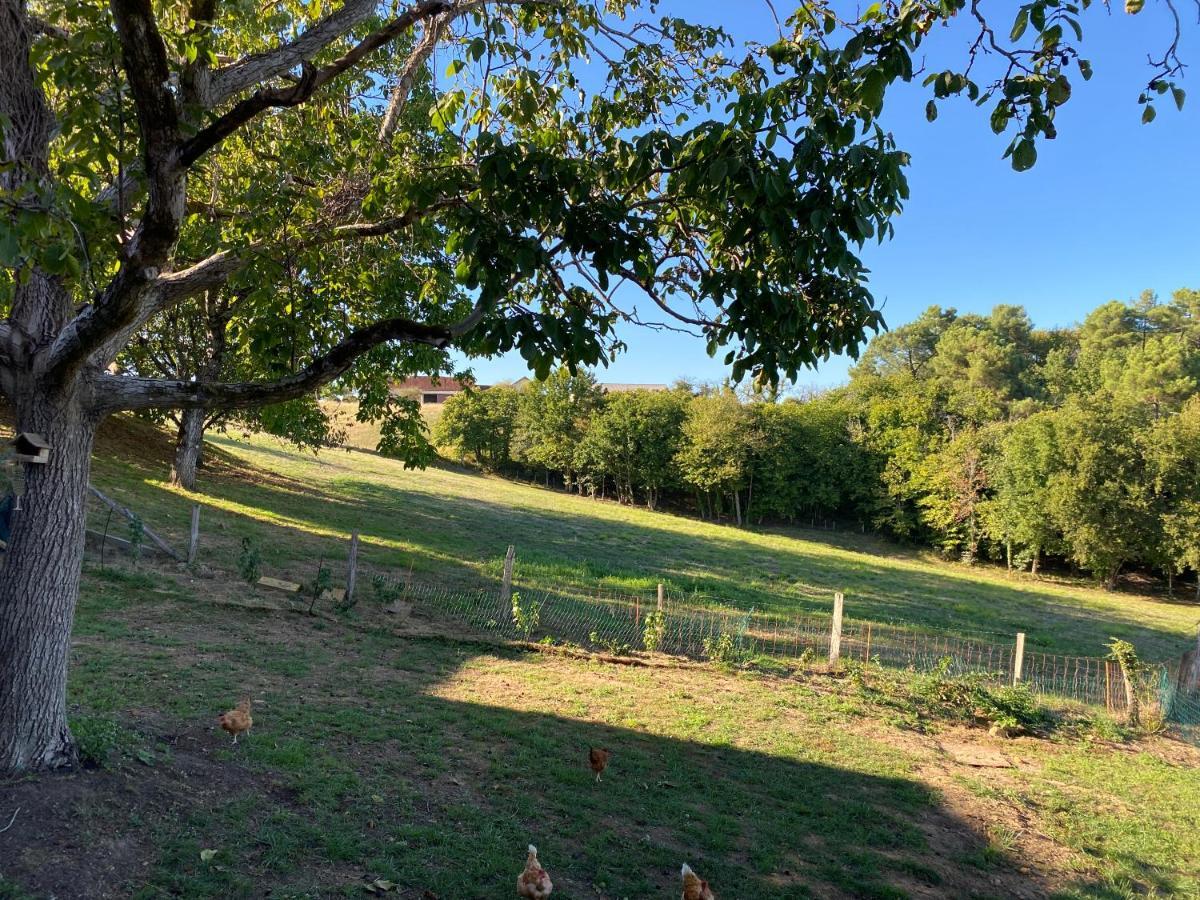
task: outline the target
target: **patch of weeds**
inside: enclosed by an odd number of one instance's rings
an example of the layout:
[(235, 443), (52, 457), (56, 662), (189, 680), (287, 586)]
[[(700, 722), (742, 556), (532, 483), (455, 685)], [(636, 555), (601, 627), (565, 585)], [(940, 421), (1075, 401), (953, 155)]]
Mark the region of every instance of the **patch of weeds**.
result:
[(114, 719), (85, 714), (69, 719), (69, 725), (77, 746), (81, 764), (86, 768), (97, 768), (106, 767), (114, 757), (144, 753), (136, 748), (137, 743), (128, 728)]
[(703, 652), (707, 659), (722, 666), (739, 666), (745, 664), (749, 658), (749, 654), (740, 646), (740, 641), (736, 641), (729, 633), (723, 632), (715, 638), (705, 638), (703, 642)]
[(1011, 856), (1017, 844), (1018, 833), (1013, 829), (1004, 825), (990, 825), (987, 830), (987, 842), (975, 852), (968, 854), (963, 858), (965, 862), (976, 867), (985, 869), (997, 866)]
[(1049, 726), (1053, 722), (1049, 712), (1026, 686), (997, 686), (988, 683), (994, 679), (986, 674), (971, 673), (955, 676), (948, 674), (953, 660), (945, 656), (931, 673), (914, 678), (911, 695), (919, 710), (943, 718), (989, 725), (994, 730), (1008, 734), (1016, 734)]
[(401, 600), (406, 594), (406, 589), (404, 585), (395, 582), (382, 575), (376, 575), (372, 580), (373, 599), (381, 606), (393, 606)]
[(524, 641), (529, 641), (531, 635), (538, 627), (540, 623), (540, 615), (542, 604), (531, 603), (527, 605), (522, 604), (520, 593), (514, 591), (511, 596), (512, 612), (512, 622)]
[(589, 633), (589, 640), (592, 645), (602, 649), (611, 655), (618, 656), (627, 656), (632, 654), (633, 650), (632, 646), (627, 643), (620, 642), (615, 639), (607, 638), (602, 638), (596, 630)]
[(241, 548), (238, 559), (238, 570), (243, 580), (250, 584), (257, 583), (261, 575), (262, 556), (261, 549), (257, 541), (250, 537), (244, 537), (241, 542)]

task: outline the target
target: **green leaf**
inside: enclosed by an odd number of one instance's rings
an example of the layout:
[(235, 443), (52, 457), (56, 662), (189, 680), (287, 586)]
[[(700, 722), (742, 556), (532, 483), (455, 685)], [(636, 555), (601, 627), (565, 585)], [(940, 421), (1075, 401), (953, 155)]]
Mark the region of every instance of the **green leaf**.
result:
[(932, 122), (936, 120), (938, 113), (936, 101), (931, 99), (928, 102), (925, 109), (927, 121)]
[(1150, 124), (1156, 117), (1156, 111), (1153, 105), (1147, 104), (1143, 112), (1141, 119), (1143, 124)]
[(1065, 76), (1060, 74), (1048, 87), (1047, 92), (1048, 97), (1052, 104), (1059, 105), (1065, 103), (1070, 99), (1071, 93), (1070, 83)]
[(1184, 90), (1182, 88), (1172, 87), (1172, 94), (1177, 107), (1181, 111), (1183, 109), (1186, 95)]
[(1037, 155), (1036, 146), (1030, 138), (1023, 138), (1015, 145), (1012, 155), (1012, 166), (1017, 172), (1027, 171), (1036, 163)]
[(1002, 101), (994, 109), (990, 118), (990, 124), (992, 129), (995, 134), (1000, 134), (1004, 132), (1010, 120), (1010, 114), (1008, 104)]
[(1011, 34), (1011, 40), (1016, 41), (1024, 34), (1029, 22), (1029, 7), (1022, 7), (1017, 14)]

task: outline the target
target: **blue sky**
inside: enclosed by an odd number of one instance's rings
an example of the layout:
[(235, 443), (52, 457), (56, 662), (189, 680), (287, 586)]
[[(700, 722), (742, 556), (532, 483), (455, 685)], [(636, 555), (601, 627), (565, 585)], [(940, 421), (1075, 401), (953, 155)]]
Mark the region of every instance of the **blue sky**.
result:
[[(963, 100), (942, 103), (936, 123), (925, 122), (924, 106), (930, 94), (918, 84), (900, 87), (889, 93), (883, 121), (913, 158), (908, 172), (912, 195), (889, 243), (864, 249), (871, 287), (890, 327), (905, 323), (932, 303), (980, 313), (999, 303), (1023, 304), (1038, 326), (1069, 325), (1106, 300), (1134, 298), (1147, 288), (1165, 295), (1182, 286), (1200, 287), (1200, 83), (1185, 77), (1181, 83), (1191, 95), (1182, 113), (1161, 97), (1155, 122), (1142, 126), (1136, 97), (1149, 77), (1146, 53), (1161, 50), (1169, 35), (1169, 21), (1161, 1), (1152, 0), (1140, 16), (1126, 16), (1115, 1), (1111, 13), (1098, 3), (1084, 16), (1084, 52), (1096, 71), (1090, 82), (1077, 81), (1073, 98), (1058, 114), (1058, 139), (1040, 145), (1038, 164), (1020, 175), (1001, 156), (1008, 140), (991, 134), (986, 112)], [(629, 327), (621, 332), (630, 349), (599, 376), (606, 382), (670, 382), (681, 376), (712, 382), (726, 376), (720, 360), (709, 358), (700, 339)], [(765, 0), (669, 0), (662, 11), (722, 25), (737, 39), (770, 40), (777, 31)], [(940, 33), (925, 49), (927, 68), (937, 71), (963, 59), (970, 37), (965, 21)], [(482, 383), (527, 375), (522, 358), (512, 355), (470, 363)], [(800, 384), (828, 386), (844, 382), (850, 360), (833, 358), (816, 371), (801, 373)], [(1200, 32), (1193, 7), (1181, 6), (1185, 19), (1181, 56), (1200, 70)], [(775, 0), (781, 16), (788, 10), (788, 0)], [(1015, 9), (1016, 4), (997, 2), (990, 7)]]

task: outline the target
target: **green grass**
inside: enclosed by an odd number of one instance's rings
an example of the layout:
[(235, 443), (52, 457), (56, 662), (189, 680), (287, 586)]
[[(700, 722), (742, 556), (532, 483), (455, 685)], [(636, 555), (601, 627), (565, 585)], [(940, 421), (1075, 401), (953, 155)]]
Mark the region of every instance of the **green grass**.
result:
[(650, 592), (662, 580), (674, 595), (702, 594), (710, 601), (777, 612), (828, 611), (833, 591), (845, 591), (849, 616), (923, 626), (1007, 642), (1019, 630), (1027, 633), (1029, 647), (1068, 654), (1102, 655), (1111, 635), (1132, 641), (1146, 659), (1174, 658), (1186, 647), (1200, 614), (1196, 605), (1128, 593), (1108, 593), (1081, 582), (1009, 577), (1000, 569), (942, 563), (870, 537), (788, 529), (742, 529), (576, 497), (451, 467), (414, 471), (376, 454), (330, 450), (317, 455), (293, 453), (269, 439), (217, 437), (209, 443), (216, 468), (202, 473), (199, 493), (192, 495), (168, 488), (163, 456), (147, 452), (136, 435), (108, 446), (97, 456), (95, 481), (138, 510), (147, 523), (183, 544), (192, 501), (204, 503), (202, 561), (235, 572), (239, 539), (249, 535), (262, 544), (265, 572), (308, 583), (322, 558), (340, 572), (350, 531), (361, 531), (363, 567), (445, 584), (476, 587), (498, 577), (507, 544), (517, 545), (517, 583), (534, 588), (565, 586), (584, 595), (598, 587), (625, 592)]
[[(444, 898), (509, 897), (528, 842), (537, 843), (561, 898), (677, 896), (677, 870), (684, 859), (714, 882), (721, 897), (790, 898), (813, 896), (907, 897), (930, 889), (954, 897), (1014, 897), (1016, 889), (1076, 898), (1200, 892), (1200, 778), (1157, 755), (1068, 742), (1025, 741), (1011, 751), (1025, 761), (1019, 777), (969, 771), (978, 795), (1003, 794), (1006, 802), (967, 810), (927, 776), (943, 767), (932, 739), (884, 723), (871, 679), (788, 679), (694, 667), (645, 669), (499, 650), (207, 605), (188, 588), (140, 573), (87, 567), (69, 691), (76, 719), (117, 725), (107, 750), (118, 798), (90, 798), (112, 814), (93, 813), (70, 825), (99, 846), (136, 839), (147, 843), (147, 865), (121, 874), (113, 886), (122, 897), (363, 896), (363, 885), (379, 878)], [(235, 748), (212, 719), (245, 691), (255, 697), (255, 730)], [(587, 746), (609, 746), (616, 754), (600, 785), (585, 766)], [(1050, 833), (1058, 850), (1043, 860), (1021, 843), (1027, 831)], [(123, 798), (143, 795), (159, 783), (158, 801), (141, 805)], [(39, 847), (37, 860), (53, 865), (53, 848)], [(22, 896), (14, 883), (1, 896)]]

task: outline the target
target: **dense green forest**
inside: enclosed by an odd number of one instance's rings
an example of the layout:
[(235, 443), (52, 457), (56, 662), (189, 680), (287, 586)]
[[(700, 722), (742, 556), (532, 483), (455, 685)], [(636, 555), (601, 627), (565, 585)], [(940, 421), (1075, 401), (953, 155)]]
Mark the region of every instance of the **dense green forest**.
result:
[(929, 545), (969, 562), (985, 558), (1036, 571), (1048, 561), (1084, 570), (1111, 587), (1129, 567), (1161, 573), (1172, 590), (1178, 575), (1200, 572), (1200, 291), (1179, 290), (1165, 303), (1148, 293), (1135, 303), (1105, 303), (1074, 328), (1037, 330), (1022, 307), (999, 305), (986, 317), (932, 306), (915, 321), (873, 339), (843, 387), (801, 398), (770, 391), (679, 385), (671, 391), (606, 393), (589, 373), (560, 371), (520, 390), (504, 385), (460, 395), (449, 400), (433, 435), (442, 450), (499, 472), (543, 480), (582, 493), (655, 507), (662, 504), (733, 522), (827, 524), (870, 530)]

